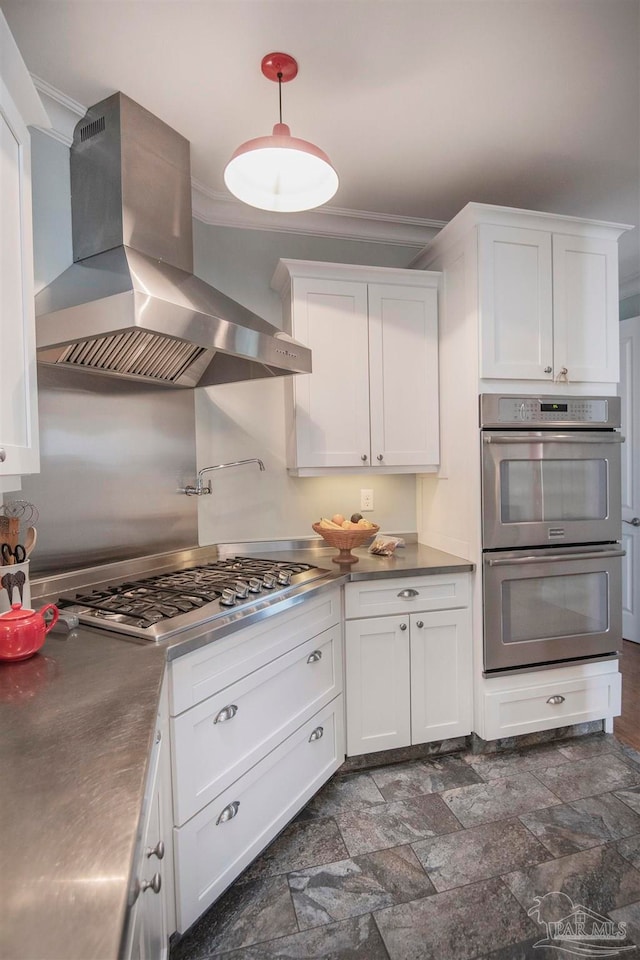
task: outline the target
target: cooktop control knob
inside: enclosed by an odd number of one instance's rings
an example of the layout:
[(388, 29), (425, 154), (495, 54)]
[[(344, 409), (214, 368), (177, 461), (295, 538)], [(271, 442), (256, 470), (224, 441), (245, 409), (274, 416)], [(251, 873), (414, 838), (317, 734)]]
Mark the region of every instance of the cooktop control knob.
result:
[(251, 577), (248, 582), (249, 591), (252, 593), (259, 593), (262, 588), (262, 583), (260, 579), (256, 577)]
[(278, 578), (278, 583), (282, 585), (286, 585), (290, 584), (291, 580), (291, 572), (287, 570), (279, 571)]
[(219, 601), (221, 605), (230, 606), (235, 605), (236, 601), (236, 593), (233, 589), (229, 588), (224, 588), (221, 596)]
[(238, 580), (235, 585), (235, 592), (238, 599), (243, 599), (248, 597), (249, 593), (249, 584), (242, 580)]
[(263, 576), (263, 585), (265, 589), (274, 589), (277, 583), (277, 577), (273, 574), (268, 573)]

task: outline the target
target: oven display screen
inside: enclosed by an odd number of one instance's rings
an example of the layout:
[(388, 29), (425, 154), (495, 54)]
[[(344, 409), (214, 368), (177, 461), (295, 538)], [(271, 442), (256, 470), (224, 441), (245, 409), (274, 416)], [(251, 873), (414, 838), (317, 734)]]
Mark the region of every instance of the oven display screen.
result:
[(562, 412), (566, 413), (568, 410), (568, 403), (561, 403), (541, 402), (540, 407), (540, 412)]

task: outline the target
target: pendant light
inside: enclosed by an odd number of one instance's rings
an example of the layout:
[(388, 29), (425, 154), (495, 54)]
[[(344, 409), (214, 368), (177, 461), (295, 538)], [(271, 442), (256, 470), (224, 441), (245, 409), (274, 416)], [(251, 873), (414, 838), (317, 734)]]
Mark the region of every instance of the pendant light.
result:
[(292, 136), (288, 125), (282, 122), (282, 84), (294, 79), (298, 71), (297, 61), (288, 54), (275, 52), (264, 56), (261, 65), (262, 73), (268, 79), (278, 83), (279, 95), (279, 122), (274, 125), (272, 135), (255, 138), (244, 143), (235, 150), (224, 171), (225, 184), (232, 194), (245, 203), (261, 209), (280, 212), (292, 212), (312, 209), (325, 203), (333, 197), (338, 187), (338, 176), (327, 155), (317, 146), (309, 142)]

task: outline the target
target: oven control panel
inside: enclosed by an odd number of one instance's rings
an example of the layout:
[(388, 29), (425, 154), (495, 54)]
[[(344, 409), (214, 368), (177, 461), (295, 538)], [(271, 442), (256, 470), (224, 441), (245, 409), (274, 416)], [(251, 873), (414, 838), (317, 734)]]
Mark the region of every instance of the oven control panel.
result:
[(566, 427), (584, 425), (614, 428), (620, 426), (620, 400), (616, 397), (551, 397), (488, 395), (480, 396), (480, 419), (482, 427), (516, 426), (524, 424), (541, 427), (555, 425)]

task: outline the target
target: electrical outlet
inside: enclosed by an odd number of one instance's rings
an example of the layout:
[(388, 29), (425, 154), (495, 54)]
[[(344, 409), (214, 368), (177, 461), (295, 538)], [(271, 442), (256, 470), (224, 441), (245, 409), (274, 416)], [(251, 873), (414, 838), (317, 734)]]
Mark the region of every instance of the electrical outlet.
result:
[(360, 494), (360, 511), (373, 511), (374, 507), (374, 493), (372, 489), (361, 489)]

